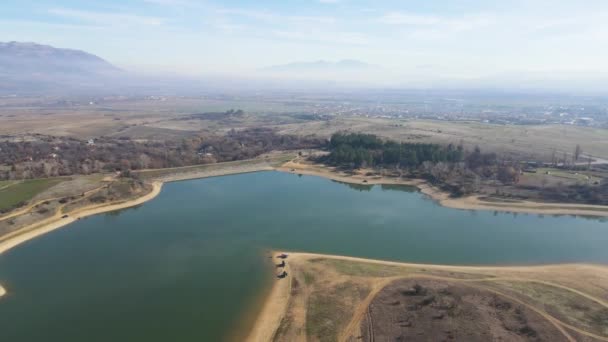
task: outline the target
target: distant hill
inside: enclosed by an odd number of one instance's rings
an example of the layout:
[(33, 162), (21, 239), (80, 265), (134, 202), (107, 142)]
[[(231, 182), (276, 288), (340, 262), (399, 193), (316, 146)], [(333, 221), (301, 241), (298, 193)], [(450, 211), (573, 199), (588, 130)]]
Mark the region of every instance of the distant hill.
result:
[(4, 81), (0, 86), (0, 90), (7, 91), (16, 90), (14, 91), (43, 90), (55, 86), (63, 85), (84, 86), (96, 85), (109, 77), (121, 76), (121, 70), (98, 56), (79, 50), (65, 49), (33, 43), (13, 42), (4, 43), (0, 42), (0, 78)]

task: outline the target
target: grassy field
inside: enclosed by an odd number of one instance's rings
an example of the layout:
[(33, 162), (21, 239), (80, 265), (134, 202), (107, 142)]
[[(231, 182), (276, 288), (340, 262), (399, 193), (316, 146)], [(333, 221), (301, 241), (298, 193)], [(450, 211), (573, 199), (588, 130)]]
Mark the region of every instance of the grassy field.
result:
[(587, 171), (570, 171), (551, 168), (538, 168), (535, 173), (526, 172), (521, 176), (519, 184), (521, 185), (541, 187), (548, 186), (591, 185), (598, 185), (602, 183), (603, 179)]
[(547, 168), (537, 168), (537, 173), (545, 174), (554, 177), (559, 178), (581, 182), (592, 182), (599, 181), (600, 178), (589, 175), (584, 172), (578, 172), (561, 170), (557, 169)]
[[(38, 179), (15, 182), (12, 184), (3, 184), (7, 182), (0, 183), (0, 211), (5, 211), (15, 207), (28, 201), (38, 194), (64, 181), (69, 180), (66, 178), (52, 178), (50, 179)], [(9, 186), (1, 187), (4, 185), (8, 185)]]

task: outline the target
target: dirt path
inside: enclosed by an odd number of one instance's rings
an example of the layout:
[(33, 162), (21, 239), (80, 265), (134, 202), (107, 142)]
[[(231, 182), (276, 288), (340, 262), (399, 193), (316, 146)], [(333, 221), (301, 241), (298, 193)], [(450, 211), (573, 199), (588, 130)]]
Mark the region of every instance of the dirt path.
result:
[(14, 182), (10, 183), (9, 181), (9, 184), (2, 186), (0, 186), (0, 190), (3, 190), (8, 188), (17, 184), (19, 184), (19, 182)]
[[(517, 298), (503, 293), (499, 291), (487, 287), (481, 286), (477, 286), (478, 288), (486, 290), (508, 299), (526, 307), (531, 310), (537, 313), (544, 318), (553, 324), (568, 340), (572, 342), (577, 342), (564, 328), (564, 323), (558, 320), (544, 311), (537, 308), (524, 302)], [(589, 334), (579, 329), (573, 329), (580, 333)]]
[(587, 162), (575, 162), (575, 165), (580, 165), (585, 166), (590, 164), (593, 165), (608, 164), (608, 160), (598, 157), (584, 154), (580, 156), (583, 158), (587, 158), (592, 159), (591, 163)]
[[(0, 216), (0, 221), (6, 220), (21, 215), (26, 214), (32, 210), (36, 207), (46, 202), (50, 201), (59, 200), (64, 197), (52, 197), (54, 198), (49, 198), (37, 201), (25, 207), (12, 212), (4, 216)], [(103, 185), (94, 189), (89, 190), (83, 193), (85, 198), (104, 188), (107, 185)], [(65, 207), (65, 204), (60, 207)]]
[[(481, 281), (494, 281), (509, 280), (535, 282), (546, 284), (552, 286), (557, 286), (551, 283), (538, 281), (532, 279), (514, 278), (494, 278), (464, 279), (427, 275), (413, 274), (409, 276), (399, 277), (392, 277), (380, 280), (376, 283), (368, 296), (357, 307), (349, 323), (340, 336), (339, 341), (346, 342), (350, 337), (356, 336), (362, 321), (368, 312), (369, 306), (378, 293), (387, 285), (392, 282), (399, 279), (429, 279), (465, 283), (473, 283)], [(595, 334), (570, 325), (552, 316), (546, 312), (515, 297), (489, 287), (479, 285), (467, 284), (470, 286), (489, 291), (524, 306), (529, 309), (537, 313), (551, 323), (571, 342), (577, 342), (565, 329), (569, 329), (583, 335), (603, 341), (608, 341), (608, 337)], [(580, 294), (605, 306), (605, 303), (598, 299), (587, 295), (577, 290), (563, 286), (557, 285), (559, 287), (575, 293)]]
[(608, 309), (608, 302), (596, 297), (575, 289), (573, 288), (550, 282), (532, 279), (519, 278), (515, 277), (501, 277), (497, 278), (493, 278), (487, 279), (485, 281), (495, 282), (504, 281), (514, 281), (523, 282), (536, 283), (549, 286), (558, 288), (574, 293), (595, 302)]
[(61, 199), (61, 197), (53, 197), (55, 198), (51, 198), (38, 201), (12, 212), (4, 216), (0, 216), (0, 221), (2, 221), (18, 216), (25, 214), (26, 214), (39, 205), (43, 203), (48, 201), (52, 201)]
[(346, 342), (350, 336), (357, 336), (357, 332), (360, 328), (360, 324), (364, 317), (368, 314), (369, 306), (378, 293), (387, 285), (391, 282), (395, 280), (402, 278), (400, 277), (392, 277), (379, 280), (373, 285), (372, 289), (368, 295), (356, 308), (350, 321), (339, 337), (338, 341), (342, 342)]
[[(63, 211), (66, 206), (83, 200), (91, 196), (97, 192), (105, 187), (105, 185), (94, 189), (92, 189), (82, 194), (85, 195), (74, 202), (64, 203), (58, 206), (55, 210), (54, 215), (43, 220), (22, 228), (16, 231), (10, 233), (4, 236), (0, 237), (0, 242), (10, 239), (38, 226), (61, 219), (64, 214)], [(47, 199), (39, 201), (16, 213), (16, 215), (10, 215), (7, 217), (0, 218), (0, 221), (8, 218), (27, 213), (37, 206), (47, 201), (58, 200), (63, 197), (56, 197), (58, 198)], [(0, 255), (2, 252), (0, 249)]]

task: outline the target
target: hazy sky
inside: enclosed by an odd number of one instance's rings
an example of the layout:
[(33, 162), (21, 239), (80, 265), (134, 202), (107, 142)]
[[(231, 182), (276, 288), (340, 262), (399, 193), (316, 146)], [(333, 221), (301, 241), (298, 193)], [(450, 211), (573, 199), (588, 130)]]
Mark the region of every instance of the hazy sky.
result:
[(405, 74), (439, 75), (443, 77), (479, 77), (517, 72), (608, 72), (608, 0), (505, 0), (499, 1), (481, 0), (425, 1), (315, 0), (198, 1), (194, 0), (114, 0), (94, 1), (80, 0), (3, 0), (0, 9), (0, 41), (30, 41), (85, 50), (98, 55), (123, 68), (148, 71), (172, 71), (191, 74), (245, 72), (268, 66), (299, 61), (356, 59)]

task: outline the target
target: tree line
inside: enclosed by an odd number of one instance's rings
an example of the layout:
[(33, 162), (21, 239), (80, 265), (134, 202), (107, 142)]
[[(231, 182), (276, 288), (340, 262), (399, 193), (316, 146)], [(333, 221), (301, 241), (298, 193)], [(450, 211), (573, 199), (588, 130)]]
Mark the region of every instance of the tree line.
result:
[(392, 167), (415, 168), (420, 166), (425, 162), (430, 162), (434, 163), (443, 162), (454, 163), (462, 161), (464, 156), (464, 151), (462, 146), (430, 144), (401, 143), (390, 140), (384, 141), (372, 134), (350, 133), (335, 133), (331, 138), (329, 145), (330, 154), (327, 157), (326, 161), (332, 164), (339, 165), (350, 165), (355, 168), (366, 167)]
[(224, 135), (205, 135), (162, 141), (138, 141), (127, 138), (100, 137), (91, 142), (72, 138), (35, 135), (28, 141), (0, 141), (0, 180), (40, 178), (93, 173), (187, 166), (253, 158), (261, 154), (276, 150), (310, 149), (324, 146), (325, 140), (312, 136), (279, 135), (274, 130), (266, 128), (255, 128), (242, 130), (233, 130)]
[(324, 163), (349, 169), (362, 168), (380, 168), (388, 171), (393, 170), (400, 176), (408, 176), (426, 179), (457, 195), (461, 195), (478, 191), (483, 180), (496, 180), (506, 184), (512, 184), (517, 183), (521, 171), (517, 162), (500, 161), (495, 153), (483, 153), (478, 146), (472, 151), (467, 151), (461, 146), (420, 143), (406, 143), (389, 140), (383, 140), (372, 134), (352, 133), (334, 133), (328, 145), (329, 154), (318, 160)]

